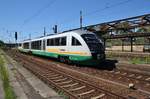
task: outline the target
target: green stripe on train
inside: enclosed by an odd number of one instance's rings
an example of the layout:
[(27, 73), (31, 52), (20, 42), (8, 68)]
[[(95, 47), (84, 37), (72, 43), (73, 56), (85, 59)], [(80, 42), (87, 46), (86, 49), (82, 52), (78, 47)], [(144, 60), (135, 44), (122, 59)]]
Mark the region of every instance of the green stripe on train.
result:
[[(72, 61), (82, 61), (89, 60), (93, 57), (89, 56), (84, 56), (76, 55), (64, 54), (52, 53), (44, 51), (36, 50), (31, 50), (32, 52), (32, 54), (44, 56), (53, 57), (54, 58), (58, 58), (58, 56), (69, 56), (69, 59)], [(23, 52), (27, 52), (30, 50), (26, 49), (19, 49)]]
[(58, 58), (58, 56), (69, 56), (69, 59), (73, 61), (82, 61), (91, 59), (91, 56), (83, 56), (77, 55), (63, 54), (53, 53), (42, 51), (38, 51), (32, 50), (32, 53), (38, 55), (47, 56), (51, 57)]
[[(38, 50), (31, 50), (32, 51), (32, 54), (36, 55), (45, 56), (49, 57), (58, 58), (59, 55), (64, 56), (69, 56), (69, 58), (70, 60), (83, 65), (97, 65), (101, 62), (98, 60), (93, 60), (91, 56), (84, 56), (76, 55), (62, 54), (52, 53)], [(30, 50), (26, 49), (19, 49), (20, 51), (25, 52), (29, 52)]]

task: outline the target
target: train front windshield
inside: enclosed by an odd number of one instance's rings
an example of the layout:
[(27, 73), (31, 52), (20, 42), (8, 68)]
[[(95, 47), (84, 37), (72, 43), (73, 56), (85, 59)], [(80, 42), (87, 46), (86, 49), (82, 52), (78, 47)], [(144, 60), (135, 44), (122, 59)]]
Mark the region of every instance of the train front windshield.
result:
[(91, 52), (95, 53), (99, 53), (104, 52), (104, 47), (101, 40), (98, 39), (95, 35), (91, 34), (84, 34), (80, 36), (84, 39), (88, 46)]

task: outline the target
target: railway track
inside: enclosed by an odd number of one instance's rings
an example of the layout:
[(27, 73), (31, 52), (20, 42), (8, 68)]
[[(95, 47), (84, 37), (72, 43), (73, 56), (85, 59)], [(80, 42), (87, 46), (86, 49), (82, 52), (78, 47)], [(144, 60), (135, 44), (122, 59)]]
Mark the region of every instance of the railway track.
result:
[(150, 92), (150, 76), (148, 75), (137, 73), (129, 71), (124, 70), (120, 70), (116, 69), (117, 70), (109, 71), (104, 71), (103, 74), (109, 76), (111, 76), (111, 78), (115, 78), (119, 81), (120, 80), (122, 82), (127, 82), (129, 85), (129, 83), (133, 83), (135, 86), (135, 88), (140, 89), (142, 89)]
[[(92, 98), (98, 99), (99, 97), (109, 99), (111, 96), (111, 99), (122, 98), (126, 98), (129, 96), (126, 94), (129, 94), (128, 91), (119, 92), (115, 92), (111, 90), (113, 88), (109, 88), (109, 86), (102, 86), (99, 90), (97, 89), (98, 85), (94, 84), (91, 83), (93, 82), (90, 82), (90, 87), (86, 84), (86, 80), (81, 80), (85, 82), (82, 83), (77, 81), (75, 77), (75, 80), (65, 76), (63, 75), (68, 75), (67, 72), (63, 72), (57, 68), (54, 68), (54, 66), (50, 66), (55, 70), (50, 70), (49, 66), (51, 65), (43, 63), (43, 59), (42, 62), (40, 58), (39, 58), (35, 60), (39, 64), (32, 63), (34, 59), (33, 57), (30, 58), (26, 56), (26, 58), (25, 59), (24, 55), (19, 56), (16, 56), (17, 61), (19, 61), (24, 60), (23, 65), (38, 76), (45, 81), (45, 82), (51, 85), (55, 85), (56, 89), (67, 90), (68, 92), (65, 91), (63, 92), (67, 94), (67, 96), (71, 96), (72, 92), (73, 94), (74, 92), (77, 94), (75, 94), (76, 98), (87, 98), (85, 99)], [(100, 78), (110, 79), (112, 81), (118, 81), (121, 83), (127, 84), (132, 83), (136, 84), (136, 86), (140, 87), (145, 90), (149, 91), (149, 76), (147, 75), (139, 74), (123, 70), (103, 71), (98, 70), (96, 69), (92, 69), (87, 67), (83, 68), (74, 66), (69, 66), (65, 64), (61, 63), (58, 64), (61, 64), (63, 66), (67, 66), (67, 68), (70, 68), (78, 70), (88, 74), (96, 75), (98, 78), (100, 75)], [(70, 86), (67, 88), (60, 88), (63, 86)], [(57, 73), (61, 71), (61, 75)], [(96, 88), (95, 90), (93, 85), (96, 85), (95, 88)], [(50, 79), (48, 78), (54, 78), (52, 79), (48, 80)], [(71, 74), (69, 76), (73, 77), (71, 75)], [(62, 85), (61, 87), (58, 85)], [(80, 93), (76, 93), (77, 92), (75, 91), (79, 92)], [(113, 94), (115, 93), (117, 93), (118, 94)], [(50, 82), (51, 80), (51, 84), (49, 82)], [(83, 88), (83, 93), (82, 91)], [(106, 89), (108, 90), (103, 90)], [(74, 96), (71, 97), (73, 97), (75, 98)], [(30, 61), (30, 65), (29, 63)], [(48, 61), (47, 63), (49, 63)], [(81, 93), (80, 91), (81, 89)], [(140, 97), (139, 99), (141, 99)], [(144, 97), (143, 99), (145, 99)], [(26, 60), (27, 59), (29, 60)], [(44, 69), (41, 69), (42, 68)], [(56, 71), (57, 70), (59, 71)], [(38, 71), (40, 72), (37, 72)], [(65, 85), (66, 84), (68, 85)], [(80, 86), (77, 86), (78, 85)], [(69, 89), (70, 88), (72, 89)], [(71, 93), (70, 92), (71, 90)], [(89, 97), (90, 96), (92, 97)], [(125, 97), (122, 97), (123, 96)]]
[(79, 71), (81, 71), (85, 73), (87, 73), (91, 75), (92, 75), (106, 79), (110, 79), (109, 80), (118, 82), (126, 85), (127, 86), (131, 83), (135, 85), (135, 89), (143, 89), (140, 91), (144, 90), (142, 91), (150, 95), (150, 75), (145, 74), (143, 73), (139, 73), (122, 69), (117, 69), (117, 68), (110, 71), (106, 70), (101, 70), (93, 68), (86, 67), (84, 68), (76, 67), (72, 67), (65, 65), (66, 66), (69, 68), (75, 69)]
[(24, 65), (27, 69), (31, 71), (41, 79), (48, 84), (49, 84), (54, 87), (58, 90), (63, 90), (64, 93), (71, 99), (104, 99), (125, 99), (125, 97), (118, 95), (103, 89), (98, 87), (97, 86), (90, 83), (79, 78), (75, 77), (71, 75), (69, 75), (61, 71), (55, 69), (49, 68), (45, 64), (41, 63), (38, 60), (38, 63), (33, 60), (35, 59), (31, 58), (23, 57), (24, 56), (19, 57), (18, 54), (16, 57), (18, 57), (17, 60), (18, 61), (22, 61)]

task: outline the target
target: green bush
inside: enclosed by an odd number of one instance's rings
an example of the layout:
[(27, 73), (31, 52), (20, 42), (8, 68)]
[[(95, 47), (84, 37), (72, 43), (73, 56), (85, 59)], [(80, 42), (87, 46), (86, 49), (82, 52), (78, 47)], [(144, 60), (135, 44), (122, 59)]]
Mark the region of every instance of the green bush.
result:
[(4, 42), (0, 40), (0, 47), (3, 47), (4, 46)]

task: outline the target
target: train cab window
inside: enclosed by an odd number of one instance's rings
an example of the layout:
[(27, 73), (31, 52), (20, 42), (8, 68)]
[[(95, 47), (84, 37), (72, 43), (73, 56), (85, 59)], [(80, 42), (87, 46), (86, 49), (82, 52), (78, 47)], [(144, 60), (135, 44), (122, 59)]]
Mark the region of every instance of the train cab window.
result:
[(84, 40), (88, 46), (91, 51), (96, 52), (101, 52), (99, 51), (103, 52), (104, 50), (104, 48), (102, 44), (102, 41), (98, 39), (95, 35), (91, 34), (84, 34), (80, 36), (84, 39)]
[(82, 44), (74, 37), (72, 37), (72, 45), (75, 46), (80, 46)]
[(62, 37), (60, 43), (61, 46), (65, 46), (66, 44), (66, 37)]
[(95, 35), (91, 34), (84, 34), (80, 36), (85, 40), (86, 43), (94, 43), (92, 44), (100, 43), (98, 39), (97, 39)]

